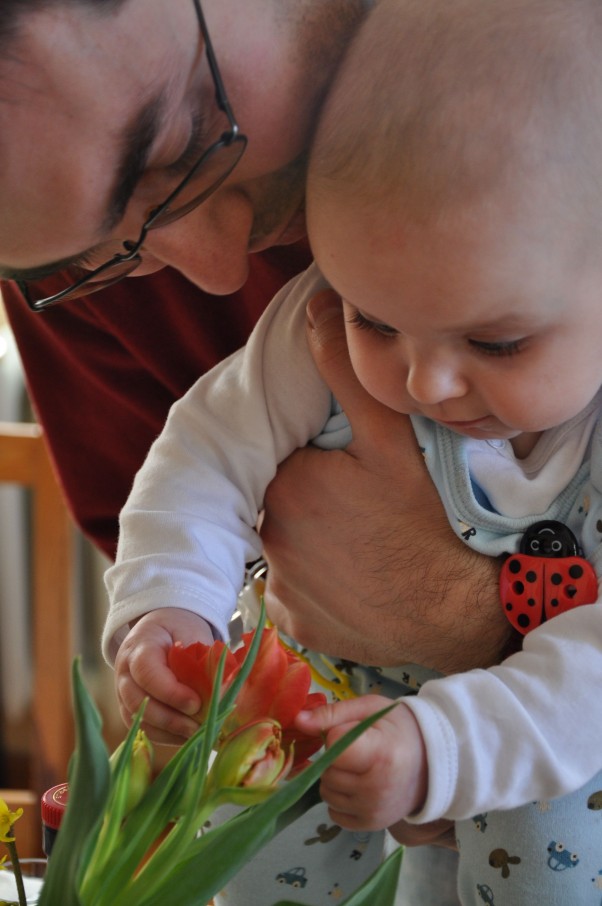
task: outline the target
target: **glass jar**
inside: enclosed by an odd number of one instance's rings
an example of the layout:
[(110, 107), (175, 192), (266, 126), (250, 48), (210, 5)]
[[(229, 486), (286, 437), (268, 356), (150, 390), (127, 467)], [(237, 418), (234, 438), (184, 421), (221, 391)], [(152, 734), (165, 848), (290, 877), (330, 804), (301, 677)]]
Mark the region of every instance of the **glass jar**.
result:
[[(36, 906), (42, 889), (44, 876), (47, 864), (47, 859), (37, 858), (18, 859), (24, 884), (26, 898), (28, 906)], [(18, 902), (18, 895), (16, 882), (10, 863), (5, 863), (4, 869), (0, 874), (0, 901), (6, 901)]]

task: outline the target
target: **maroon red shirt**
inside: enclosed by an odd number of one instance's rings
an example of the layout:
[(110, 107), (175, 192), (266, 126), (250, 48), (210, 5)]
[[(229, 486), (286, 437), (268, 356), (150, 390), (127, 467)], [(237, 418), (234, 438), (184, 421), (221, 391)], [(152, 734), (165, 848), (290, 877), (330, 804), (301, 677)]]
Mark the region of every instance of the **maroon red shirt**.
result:
[[(118, 515), (129, 492), (134, 477), (155, 437), (160, 433), (171, 404), (183, 394), (200, 375), (245, 343), (254, 323), (277, 290), (310, 262), (306, 246), (279, 247), (251, 257), (251, 273), (242, 291), (220, 298), (203, 293), (171, 268), (147, 277), (130, 278), (94, 295), (62, 304), (41, 313), (31, 313), (14, 284), (2, 284), (4, 303), (20, 351), (31, 400), (44, 431), (72, 513), (82, 529), (109, 557), (114, 557), (118, 528)], [(45, 283), (52, 291), (52, 280)]]

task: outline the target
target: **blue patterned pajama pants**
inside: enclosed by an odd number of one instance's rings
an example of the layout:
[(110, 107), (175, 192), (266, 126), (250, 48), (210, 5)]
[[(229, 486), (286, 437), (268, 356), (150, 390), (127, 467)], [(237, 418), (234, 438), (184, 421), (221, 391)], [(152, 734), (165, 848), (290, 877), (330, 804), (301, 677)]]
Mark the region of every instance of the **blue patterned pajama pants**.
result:
[(510, 811), (486, 813), (456, 824), (456, 832), (460, 853), (458, 888), (461, 903), (465, 906), (528, 906), (535, 903), (544, 906), (602, 906), (602, 772), (579, 791), (555, 800), (533, 803)]

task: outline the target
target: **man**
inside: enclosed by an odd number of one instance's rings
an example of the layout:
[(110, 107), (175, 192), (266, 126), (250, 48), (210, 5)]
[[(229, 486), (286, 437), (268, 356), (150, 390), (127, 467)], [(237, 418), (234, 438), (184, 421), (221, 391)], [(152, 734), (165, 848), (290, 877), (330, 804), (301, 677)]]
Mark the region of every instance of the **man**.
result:
[[(348, 40), (371, 4), (365, 0), (204, 0), (203, 11), (216, 55), (212, 60), (194, 0), (5, 0), (0, 27), (0, 277), (24, 281), (31, 304), (61, 291), (119, 254), (126, 257), (142, 237), (136, 276), (94, 293), (60, 301), (43, 313), (32, 313), (14, 282), (2, 287), (7, 309), (20, 349), (32, 397), (73, 512), (87, 534), (110, 556), (115, 550), (118, 514), (134, 475), (172, 404), (202, 372), (242, 343), (271, 294), (310, 260), (302, 240), (304, 159), (316, 115)], [(366, 398), (349, 373), (339, 310), (330, 296), (314, 301), (310, 342), (324, 374), (351, 419), (355, 440), (348, 452), (299, 451), (282, 468), (267, 497), (263, 535), (271, 566), (267, 600), (271, 618), (302, 642), (334, 654), (363, 662), (386, 664), (414, 661), (448, 671), (493, 663), (508, 637), (497, 603), (495, 566), (467, 551), (452, 536), (406, 422)], [(144, 223), (215, 144), (170, 210), (185, 214), (141, 234)], [(338, 481), (356, 490), (342, 508)], [(207, 197), (188, 211), (197, 189)], [(221, 96), (216, 62), (229, 104)], [(358, 524), (356, 512), (372, 513)], [(118, 266), (126, 273), (135, 258)]]
[[(110, 555), (115, 548), (116, 518), (134, 474), (170, 405), (201, 372), (241, 343), (273, 291), (308, 261), (306, 249), (287, 244), (303, 236), (304, 157), (315, 116), (344, 48), (370, 4), (367, 0), (295, 0), (254, 0), (251, 13), (248, 0), (205, 0), (203, 7), (229, 105), (225, 114), (216, 100), (215, 74), (193, 0), (84, 0), (72, 2), (5, 2), (0, 44), (11, 50), (2, 54), (0, 110), (0, 276), (26, 280), (31, 301), (57, 291), (133, 245), (148, 214), (165, 200), (204, 152), (225, 132), (235, 136), (236, 152), (220, 149), (199, 166), (199, 184), (226, 177), (200, 205), (146, 235), (136, 276), (99, 293), (59, 304), (41, 315), (30, 312), (12, 283), (3, 289), (35, 403), (74, 513), (88, 534)], [(268, 603), (278, 622), (308, 644), (317, 612), (325, 623), (320, 645), (333, 653), (382, 664), (415, 659), (446, 670), (493, 661), (506, 634), (497, 612), (475, 602), (495, 599), (493, 571), (487, 562), (473, 558), (452, 539), (403, 419), (398, 421), (399, 448), (379, 445), (378, 424), (390, 416), (367, 401), (344, 370), (340, 325), (329, 300), (318, 300), (316, 309), (336, 331), (333, 345), (322, 346), (324, 327), (316, 328), (314, 346), (354, 425), (354, 456), (302, 451), (287, 464), (269, 494), (264, 534), (272, 565)], [(341, 468), (354, 471), (357, 496), (343, 513), (328, 500)], [(443, 594), (458, 597), (458, 619), (440, 621), (437, 604)], [(362, 496), (371, 500), (374, 517), (360, 526), (349, 520)], [(195, 179), (170, 209), (194, 197)], [(398, 526), (391, 517), (391, 499), (398, 498)], [(232, 128), (233, 110), (247, 147)], [(376, 439), (368, 441), (362, 428), (367, 423)], [(324, 470), (323, 456), (331, 456), (332, 467)], [(56, 272), (42, 287), (38, 279)]]

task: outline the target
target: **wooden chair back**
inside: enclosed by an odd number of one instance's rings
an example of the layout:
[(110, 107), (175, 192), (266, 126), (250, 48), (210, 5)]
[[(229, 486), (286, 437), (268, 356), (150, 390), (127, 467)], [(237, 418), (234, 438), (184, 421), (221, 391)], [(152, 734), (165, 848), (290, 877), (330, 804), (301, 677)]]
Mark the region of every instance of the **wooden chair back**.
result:
[(73, 526), (54, 473), (41, 428), (34, 424), (0, 423), (0, 481), (14, 483), (30, 489), (32, 494), (31, 538), (30, 561), (31, 565), (33, 678), (32, 713), (34, 728), (34, 744), (31, 756), (31, 789), (37, 797), (47, 788), (65, 780), (69, 758), (73, 749), (73, 725), (71, 699), (71, 666), (73, 651)]

